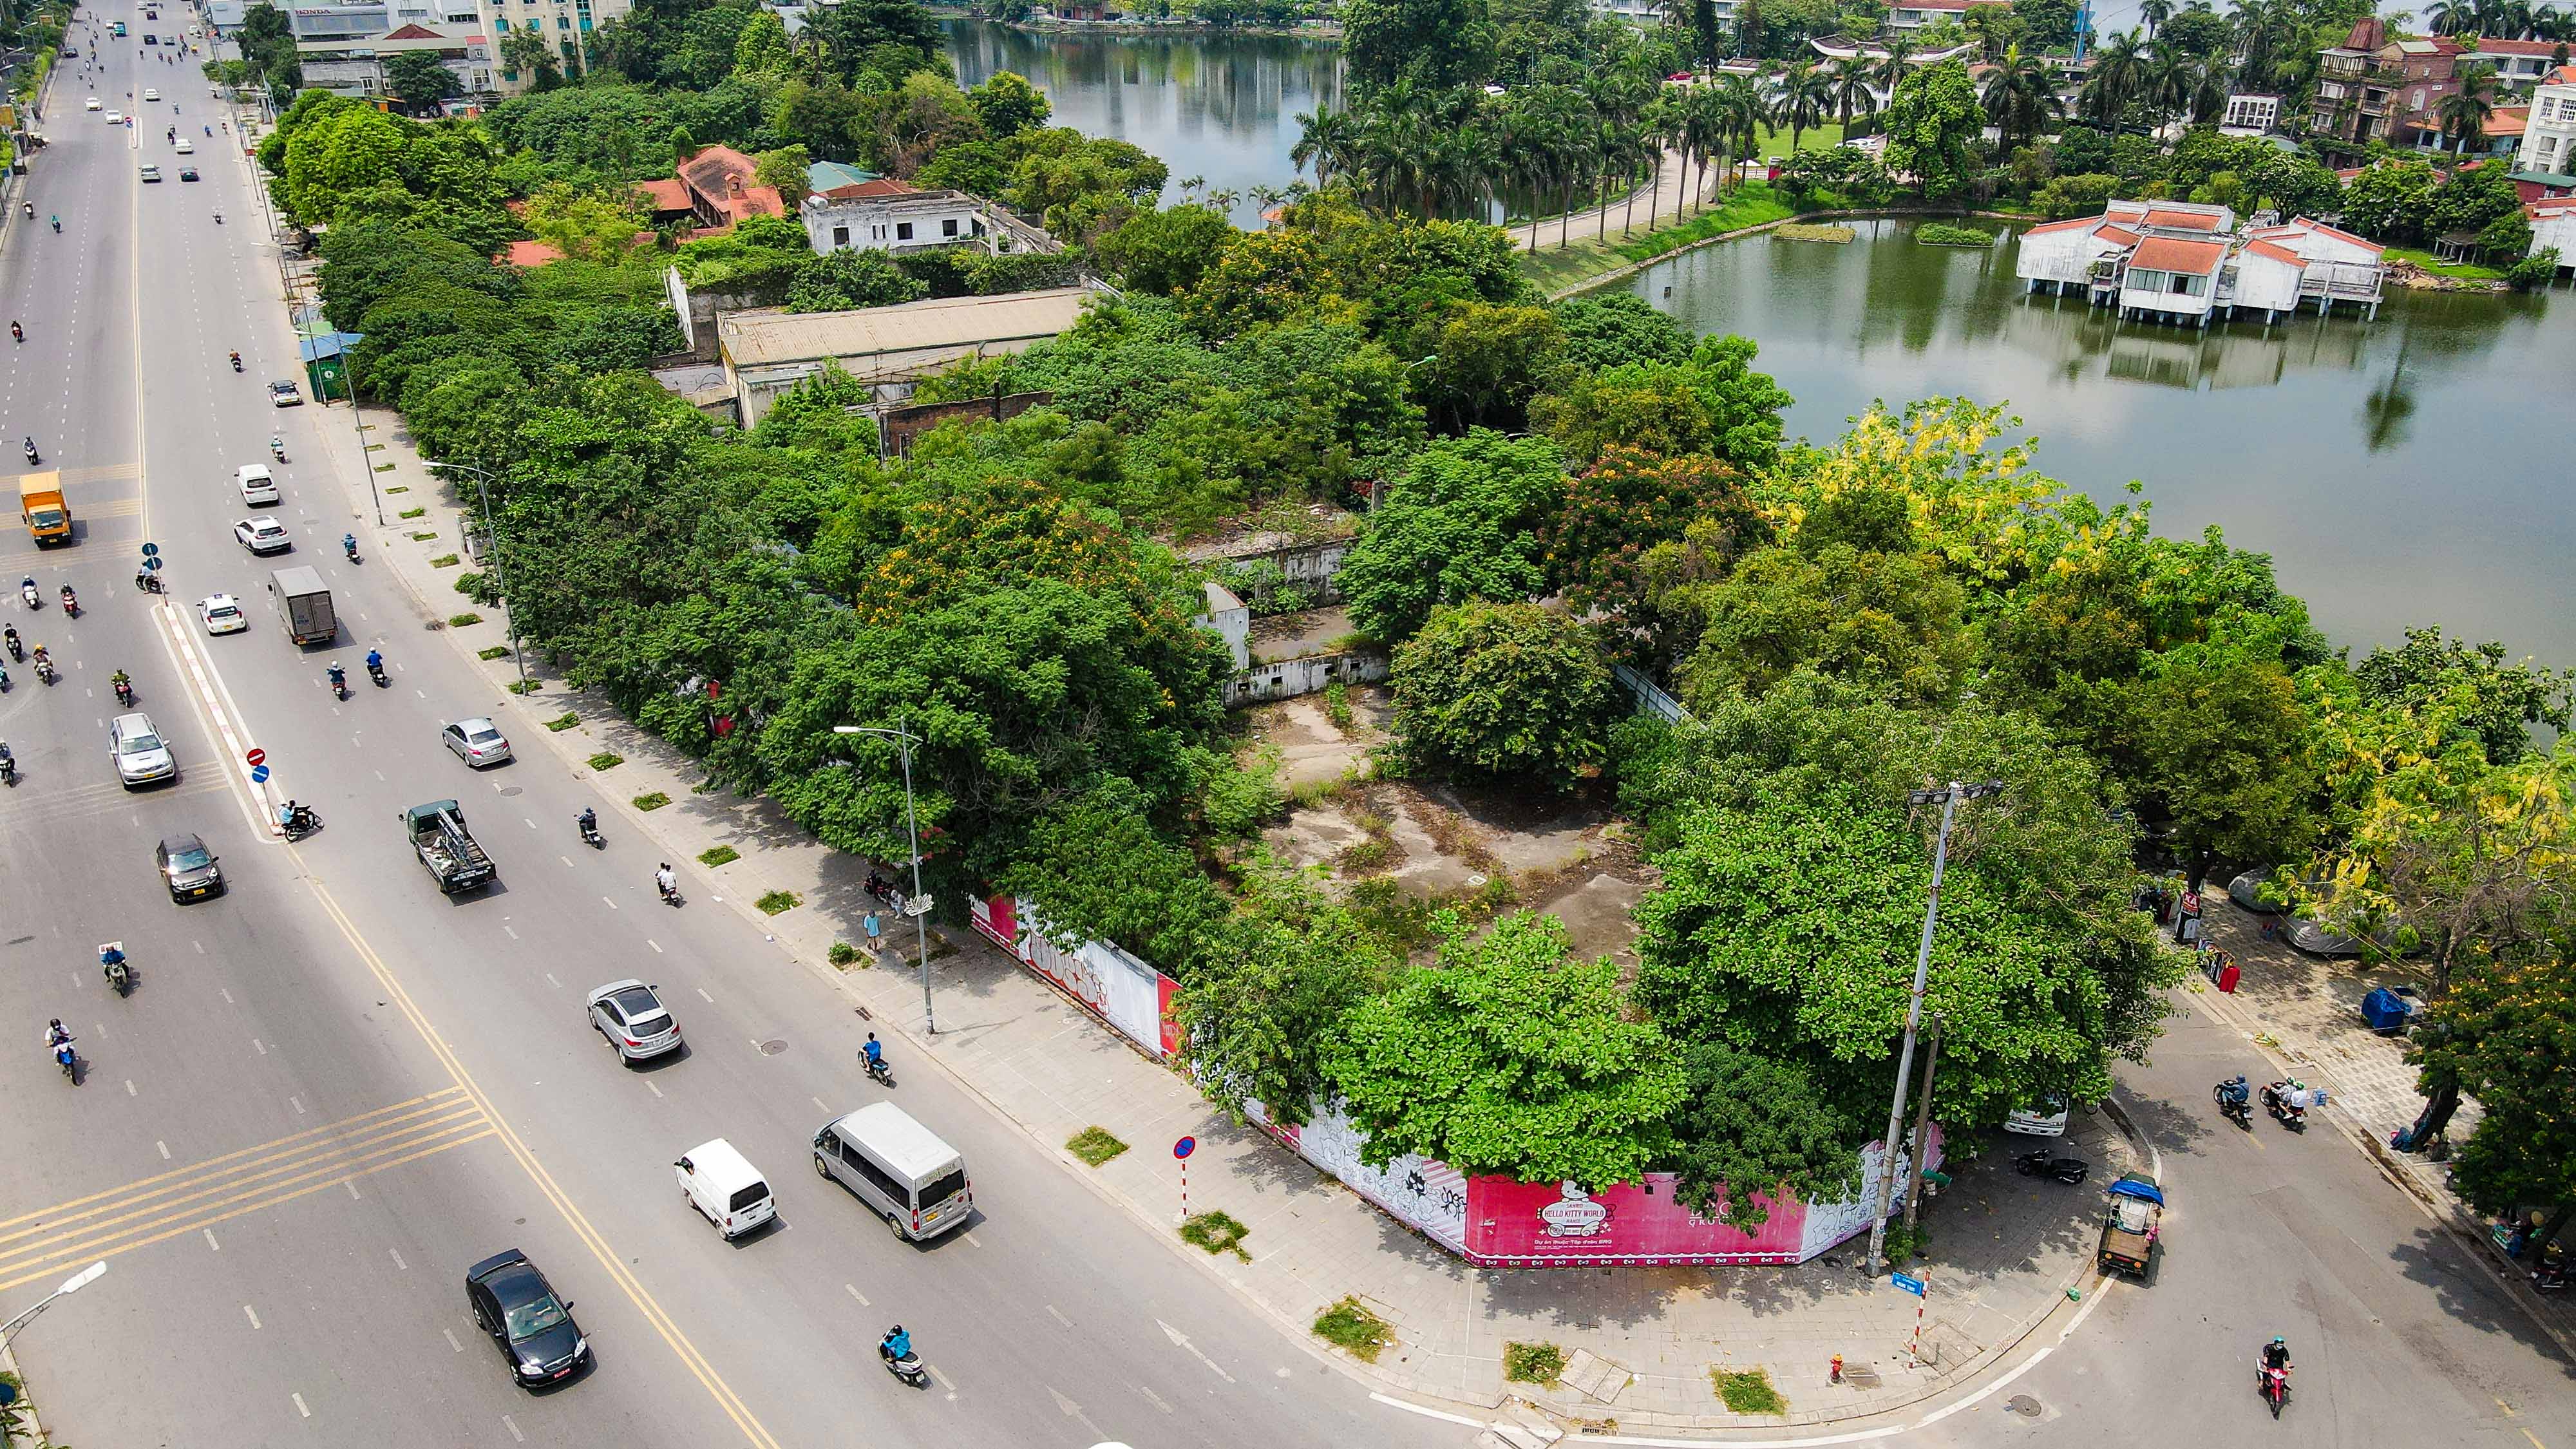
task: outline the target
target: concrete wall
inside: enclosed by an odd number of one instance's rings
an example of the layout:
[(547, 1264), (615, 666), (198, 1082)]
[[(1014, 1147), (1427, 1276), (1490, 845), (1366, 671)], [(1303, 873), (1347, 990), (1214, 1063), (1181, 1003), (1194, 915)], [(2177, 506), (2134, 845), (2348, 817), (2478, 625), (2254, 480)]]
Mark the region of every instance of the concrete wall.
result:
[(1257, 667), (1238, 675), (1227, 683), (1225, 702), (1229, 708), (1322, 692), (1331, 682), (1364, 683), (1385, 679), (1390, 666), (1386, 656), (1353, 652), (1313, 655)]
[(907, 457), (915, 441), (925, 433), (949, 421), (1002, 421), (1052, 401), (1051, 392), (1038, 391), (1006, 395), (997, 399), (973, 399), (955, 402), (918, 404), (888, 409), (881, 416), (881, 455)]

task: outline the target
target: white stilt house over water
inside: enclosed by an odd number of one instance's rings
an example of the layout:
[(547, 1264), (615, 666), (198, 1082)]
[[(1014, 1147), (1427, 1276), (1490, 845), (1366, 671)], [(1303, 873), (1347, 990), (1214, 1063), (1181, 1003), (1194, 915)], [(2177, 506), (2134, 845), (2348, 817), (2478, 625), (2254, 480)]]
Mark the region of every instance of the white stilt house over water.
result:
[(2380, 247), (2307, 218), (2240, 231), (2230, 207), (2160, 200), (2112, 202), (2103, 215), (2036, 226), (2022, 235), (2015, 268), (2027, 292), (2079, 293), (2095, 306), (2117, 307), (2122, 320), (2159, 321), (2205, 328), (2213, 317), (2233, 318), (2241, 311), (2261, 311), (2268, 324), (2314, 298), (2322, 315), (2337, 301), (2353, 302), (2375, 316), (2383, 279)]

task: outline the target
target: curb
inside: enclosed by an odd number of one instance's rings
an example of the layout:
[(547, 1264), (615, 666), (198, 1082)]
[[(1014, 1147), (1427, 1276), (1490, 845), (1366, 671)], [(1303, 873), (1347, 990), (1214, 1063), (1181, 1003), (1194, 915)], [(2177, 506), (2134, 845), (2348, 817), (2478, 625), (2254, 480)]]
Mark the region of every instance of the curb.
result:
[(1871, 219), (1906, 217), (1984, 217), (2012, 222), (2035, 219), (2023, 213), (1937, 207), (1909, 208), (1845, 208), (1808, 211), (1690, 242), (1674, 249), (1548, 293), (1547, 302), (1558, 302), (1632, 277), (1649, 268), (1706, 247), (1745, 239), (1788, 225), (1828, 218)]

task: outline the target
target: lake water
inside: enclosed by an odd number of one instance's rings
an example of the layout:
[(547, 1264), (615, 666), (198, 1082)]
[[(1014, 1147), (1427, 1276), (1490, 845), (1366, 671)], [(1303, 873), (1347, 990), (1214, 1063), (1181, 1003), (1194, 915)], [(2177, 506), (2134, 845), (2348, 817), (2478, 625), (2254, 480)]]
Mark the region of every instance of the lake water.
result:
[(1258, 226), (1260, 207), (1248, 193), (1253, 186), (1284, 187), (1296, 177), (1289, 155), (1302, 132), (1294, 116), (1341, 105), (1341, 51), (1337, 45), (1273, 35), (1087, 35), (1028, 32), (986, 21), (946, 20), (941, 27), (961, 85), (973, 87), (1002, 69), (1022, 74), (1050, 98), (1055, 122), (1135, 144), (1167, 161), (1172, 181), (1165, 198), (1177, 199), (1181, 179), (1202, 176), (1209, 190), (1238, 192), (1232, 216), (1239, 226)]
[[(2116, 322), (2078, 299), (2022, 298), (2012, 275), (2012, 243), (1970, 252), (1914, 245), (1909, 222), (1862, 223), (1851, 246), (1757, 239), (1694, 251), (1648, 269), (1632, 285), (1697, 331), (1740, 331), (1761, 343), (1761, 364), (1796, 397), (1789, 430), (1825, 441), (1870, 403), (1954, 393), (2008, 406), (2040, 441), (2041, 471), (2111, 504), (2142, 480), (2160, 532), (2189, 537), (2216, 521), (2234, 544), (2272, 554), (2283, 585), (2307, 598), (2319, 627), (2341, 644), (2399, 643), (2406, 626), (2439, 622), (2455, 637), (2502, 640), (2515, 654), (2576, 665), (2576, 469), (2567, 464), (2567, 424), (2576, 408), (2576, 297), (2391, 292), (2375, 323), (2344, 315), (2194, 331)], [(1062, 122), (1136, 143), (1215, 189), (1287, 184), (1298, 112), (1340, 102), (1338, 48), (1273, 36), (1047, 36), (977, 21), (944, 23), (962, 84), (1014, 69), (1047, 92)], [(1234, 209), (1238, 225), (1258, 225), (1249, 196)]]

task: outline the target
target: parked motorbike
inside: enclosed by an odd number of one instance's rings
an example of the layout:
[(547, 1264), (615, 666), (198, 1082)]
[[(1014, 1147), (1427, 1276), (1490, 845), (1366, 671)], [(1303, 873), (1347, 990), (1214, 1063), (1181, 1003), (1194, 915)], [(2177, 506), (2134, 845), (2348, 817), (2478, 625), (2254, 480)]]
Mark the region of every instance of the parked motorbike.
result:
[(2014, 1159), (2015, 1170), (2021, 1175), (2032, 1177), (2046, 1176), (2069, 1185), (2081, 1184), (2089, 1176), (2089, 1165), (2082, 1159), (2070, 1156), (2055, 1156), (2050, 1149), (2043, 1148), (2016, 1155)]

